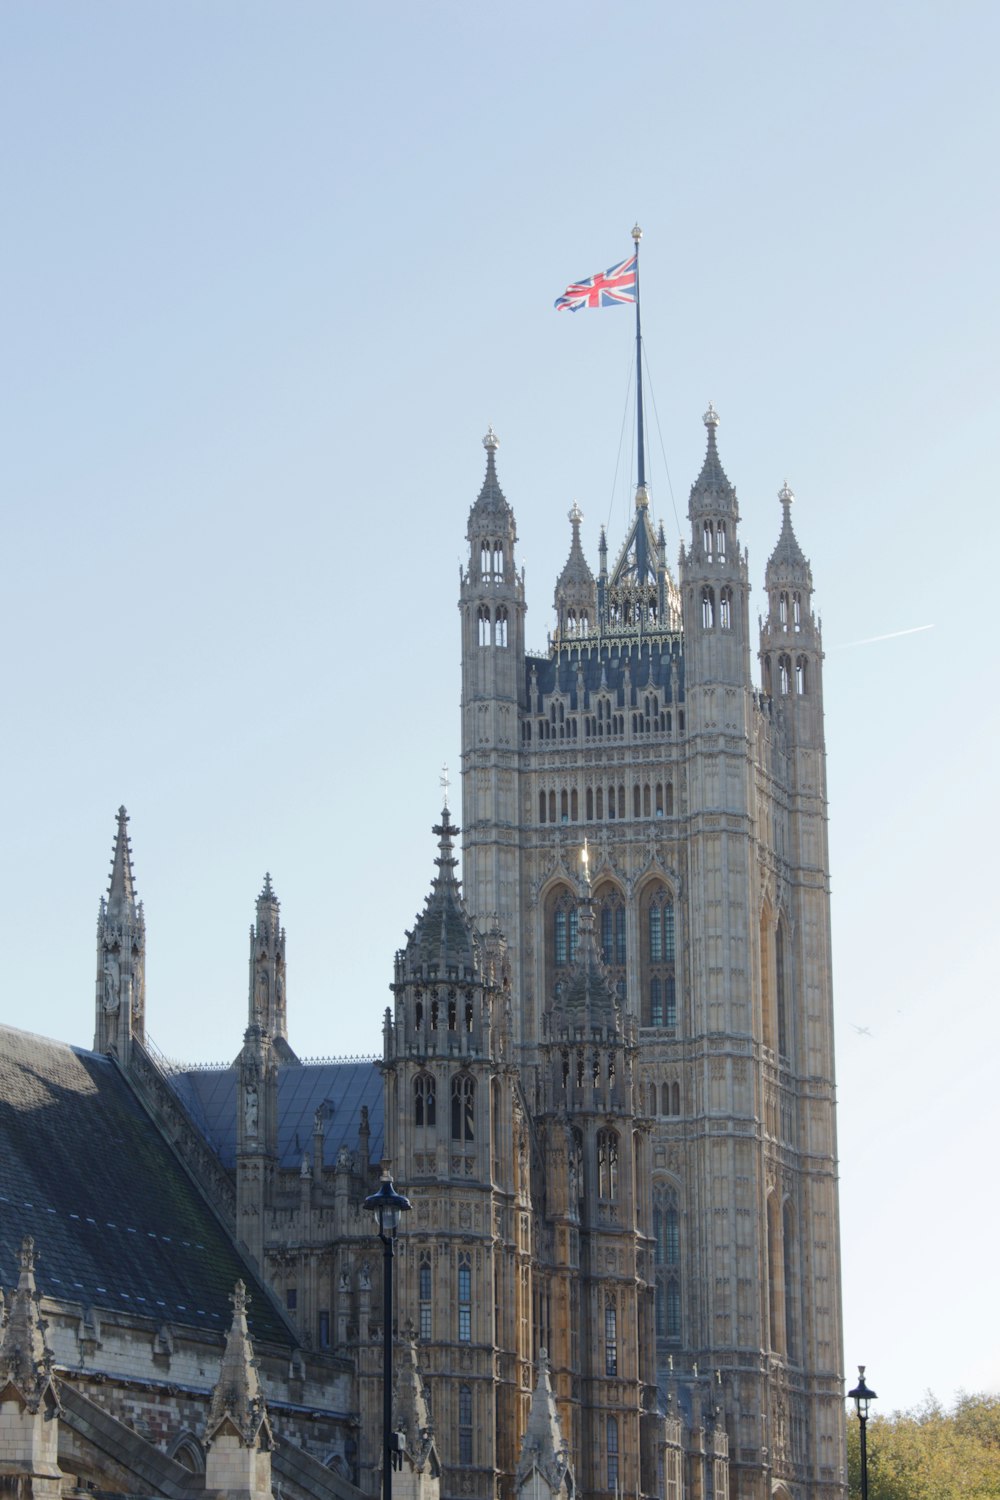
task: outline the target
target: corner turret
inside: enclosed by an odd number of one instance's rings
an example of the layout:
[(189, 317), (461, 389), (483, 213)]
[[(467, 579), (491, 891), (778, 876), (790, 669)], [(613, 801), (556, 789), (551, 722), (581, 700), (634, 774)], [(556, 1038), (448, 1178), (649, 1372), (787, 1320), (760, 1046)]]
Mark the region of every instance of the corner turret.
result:
[(760, 628), (760, 658), (764, 695), (795, 708), (799, 740), (822, 742), (821, 664), (823, 657), (820, 626), (812, 610), (813, 581), (810, 566), (799, 545), (790, 518), (795, 496), (786, 481), (778, 495), (782, 508), (782, 523), (779, 538), (766, 567), (765, 582), (768, 599), (768, 613)]
[(10, 1296), (0, 1338), (0, 1490), (32, 1500), (59, 1500), (63, 1478), (58, 1466), (59, 1397), (53, 1374), (53, 1355), (44, 1338), (46, 1325), (40, 1315), (34, 1271), (34, 1242), (29, 1236), (21, 1242), (18, 1286)]
[(133, 1036), (141, 1043), (145, 1041), (145, 927), (142, 903), (136, 901), (130, 842), (127, 831), (128, 817), (125, 806), (118, 809), (116, 831), (108, 893), (100, 902), (97, 935), (97, 962), (94, 1051), (101, 1053), (114, 1052), (124, 1067), (129, 1059)]
[(597, 619), (597, 585), (583, 552), (580, 537), (580, 525), (583, 515), (575, 501), (569, 513), (572, 532), (570, 554), (555, 587), (556, 641), (560, 643), (589, 635), (595, 631)]
[(273, 888), (270, 874), (266, 872), (263, 886), (256, 903), (256, 920), (250, 931), (250, 978), (248, 1012), (248, 1024), (261, 1026), (269, 1035), (279, 1060), (283, 1062), (293, 1062), (297, 1060), (287, 1041), (286, 962), (286, 933), (280, 922), (280, 903)]
[(247, 1326), (246, 1311), (248, 1300), (244, 1283), (239, 1280), (230, 1298), (234, 1310), (218, 1379), (212, 1391), (205, 1436), (207, 1450), (205, 1490), (230, 1500), (270, 1500), (272, 1432)]

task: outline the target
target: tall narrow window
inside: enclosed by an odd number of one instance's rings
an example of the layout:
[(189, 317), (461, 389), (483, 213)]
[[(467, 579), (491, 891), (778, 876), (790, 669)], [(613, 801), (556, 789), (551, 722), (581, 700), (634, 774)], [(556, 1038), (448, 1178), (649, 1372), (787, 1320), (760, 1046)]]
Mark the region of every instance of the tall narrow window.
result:
[(795, 688), (796, 694), (801, 696), (806, 694), (807, 690), (807, 667), (806, 658), (800, 655), (796, 658), (795, 671)]
[(431, 1256), (429, 1251), (423, 1251), (420, 1256), (419, 1269), (419, 1336), (422, 1341), (429, 1341), (432, 1336), (432, 1281)]
[(616, 1308), (612, 1303), (608, 1303), (605, 1309), (605, 1370), (607, 1376), (617, 1376), (618, 1372), (617, 1339), (617, 1315)]
[(508, 647), (508, 612), (505, 606), (500, 606), (497, 611), (495, 631), (495, 644), (500, 647)]
[(467, 1252), (461, 1252), (458, 1261), (458, 1341), (467, 1343), (471, 1341), (471, 1258)]
[(643, 931), (642, 958), (642, 981), (644, 1001), (643, 1025), (676, 1027), (677, 1022), (675, 963), (675, 911), (672, 895), (664, 884), (656, 883), (644, 893), (640, 906), (640, 920)]
[(471, 1387), (462, 1384), (459, 1389), (458, 1427), (459, 1441), (459, 1462), (464, 1465), (471, 1465), (473, 1461), (473, 1408)]
[(619, 1463), (619, 1430), (617, 1417), (608, 1416), (606, 1420), (607, 1483), (608, 1489), (617, 1492), (619, 1485), (620, 1474)]
[(618, 1190), (619, 1150), (619, 1142), (617, 1133), (611, 1129), (599, 1131), (597, 1139), (598, 1165), (598, 1195), (602, 1200), (611, 1201), (617, 1198)]
[(784, 931), (783, 922), (779, 919), (775, 933), (774, 968), (774, 981), (776, 1010), (778, 1051), (781, 1056), (788, 1058), (787, 1010), (785, 988)]
[(680, 1338), (680, 1290), (681, 1264), (680, 1221), (677, 1190), (666, 1185), (656, 1184), (653, 1193), (654, 1267), (655, 1275), (655, 1327), (658, 1340), (675, 1341)]
[(707, 629), (715, 627), (715, 605), (714, 590), (708, 586), (702, 588), (701, 598), (703, 627)]
[(478, 610), (478, 637), (480, 646), (489, 646), (491, 637), (491, 620), (489, 606), (481, 605)]
[(784, 696), (789, 694), (791, 685), (791, 659), (787, 654), (783, 654), (778, 658), (779, 680), (779, 693)]
[(436, 1098), (434, 1077), (426, 1073), (419, 1073), (414, 1079), (414, 1124), (418, 1127), (433, 1127), (436, 1123)]
[(732, 629), (732, 589), (727, 586), (720, 590), (720, 628), (724, 630)]
[(451, 1135), (453, 1140), (471, 1143), (475, 1137), (475, 1082), (468, 1074), (458, 1074), (452, 1080), (452, 1101)]

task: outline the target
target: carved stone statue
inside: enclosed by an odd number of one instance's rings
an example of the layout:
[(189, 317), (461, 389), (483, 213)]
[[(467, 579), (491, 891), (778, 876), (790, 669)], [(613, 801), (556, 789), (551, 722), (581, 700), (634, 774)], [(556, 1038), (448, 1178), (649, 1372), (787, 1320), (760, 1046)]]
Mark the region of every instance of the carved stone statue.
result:
[(250, 1083), (246, 1089), (245, 1100), (245, 1125), (247, 1134), (255, 1136), (258, 1130), (258, 1117), (259, 1113), (258, 1092), (256, 1084)]

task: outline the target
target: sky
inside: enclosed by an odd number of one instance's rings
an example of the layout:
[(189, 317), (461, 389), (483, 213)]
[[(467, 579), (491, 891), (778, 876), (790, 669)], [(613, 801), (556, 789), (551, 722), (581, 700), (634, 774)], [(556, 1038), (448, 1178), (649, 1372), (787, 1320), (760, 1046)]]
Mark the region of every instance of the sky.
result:
[(431, 883), (442, 763), (459, 782), (459, 572), (489, 424), (499, 433), (498, 476), (517, 517), (531, 649), (544, 650), (575, 501), (592, 565), (602, 523), (616, 551), (632, 504), (629, 392), (633, 347), (629, 312), (555, 314), (564, 285), (624, 258), (640, 221), (650, 489), (675, 557), (704, 447), (703, 410), (716, 404), (722, 460), (739, 493), (757, 617), (786, 477), (823, 624), (835, 964), (846, 1375), (863, 1361), (883, 1412), (1000, 1385), (1000, 1317), (986, 1278), (997, 1240), (997, 936), (990, 870), (999, 824), (990, 757), (998, 726), (994, 588), (981, 569), (998, 556), (995, 454), (998, 408), (997, 8), (993, 3), (660, 3), (505, 5), (155, 0), (9, 0), (0, 10), (2, 632), (4, 643), (0, 1020), (87, 1046), (92, 1042), (96, 918), (120, 802), (129, 808), (135, 872), (147, 919), (147, 1028), (162, 1053), (192, 1062), (232, 1059), (246, 1025), (248, 933), (265, 870), (271, 873), (288, 934), (290, 1039), (302, 1057), (375, 1053), (394, 959)]

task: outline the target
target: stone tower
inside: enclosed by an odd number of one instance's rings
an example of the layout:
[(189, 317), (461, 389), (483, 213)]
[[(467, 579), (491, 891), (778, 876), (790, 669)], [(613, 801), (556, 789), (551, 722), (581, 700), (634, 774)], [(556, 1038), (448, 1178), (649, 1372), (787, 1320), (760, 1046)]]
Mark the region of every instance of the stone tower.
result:
[(545, 1011), (534, 1115), (544, 1169), (545, 1237), (541, 1270), (539, 1338), (545, 1342), (579, 1488), (584, 1495), (656, 1492), (655, 1452), (656, 1392), (650, 1245), (643, 1227), (650, 1223), (649, 1121), (641, 1117), (636, 1083), (637, 1025), (625, 1012), (598, 952), (586, 851), (579, 903), (567, 922), (568, 964)]
[(145, 924), (142, 903), (136, 901), (130, 842), (127, 831), (128, 817), (125, 807), (120, 806), (117, 816), (117, 826), (108, 893), (100, 902), (97, 933), (97, 960), (94, 1050), (101, 1053), (114, 1052), (125, 1067), (129, 1063), (133, 1036), (143, 1043), (145, 1039)]
[(412, 1198), (413, 1212), (405, 1216), (397, 1247), (398, 1308), (413, 1319), (443, 1472), (453, 1480), (461, 1474), (462, 1493), (488, 1500), (510, 1495), (532, 1391), (532, 1231), (529, 1133), (525, 1106), (510, 1054), (509, 977), (504, 943), (491, 931), (480, 936), (466, 910), (455, 875), (454, 840), (458, 833), (446, 804), (434, 831), (439, 841), (437, 872), (423, 909), (396, 960), (392, 1010), (387, 1019), (384, 1054), (386, 1150), (394, 1175)]
[[(628, 531), (612, 565), (602, 532), (595, 575), (583, 555), (580, 512), (573, 507), (569, 558), (556, 587), (556, 627), (543, 654), (524, 648), (525, 579), (515, 572), (513, 512), (498, 486), (495, 434), (487, 435), (487, 478), (469, 517), (469, 561), (461, 576), (463, 853), (466, 900), (481, 930), (498, 921), (509, 942), (513, 1052), (533, 1108), (551, 1085), (553, 1055), (587, 927), (621, 1014), (620, 1068), (633, 1056), (634, 1120), (648, 1119), (648, 1134), (615, 1115), (615, 1128), (636, 1137), (634, 1254), (638, 1306), (644, 1277), (643, 1234), (651, 1243), (652, 1337), (661, 1395), (670, 1387), (690, 1429), (704, 1378), (713, 1377), (711, 1459), (726, 1471), (733, 1500), (762, 1500), (781, 1492), (805, 1500), (843, 1500), (843, 1433), (826, 802), (819, 629), (812, 614), (812, 577), (792, 533), (787, 491), (781, 536), (767, 569), (768, 616), (760, 631), (763, 692), (751, 678), (749, 567), (740, 543), (738, 502), (718, 452), (718, 413), (708, 408), (706, 459), (689, 495), (689, 532), (675, 582), (647, 489), (640, 485)], [(553, 1356), (553, 1382), (579, 1492), (600, 1490), (560, 1375), (559, 1343), (541, 1312), (538, 1322)], [(639, 1420), (620, 1434), (636, 1450), (620, 1460), (646, 1492), (650, 1467)], [(577, 1232), (546, 1187), (555, 1266)], [(603, 1314), (587, 1324), (591, 1344), (577, 1368), (598, 1367), (606, 1337)], [(628, 1358), (638, 1391), (643, 1384), (642, 1317), (636, 1314)], [(577, 872), (584, 840), (589, 843), (589, 911), (581, 911)], [(704, 1471), (708, 1427), (699, 1417), (699, 1463)], [(586, 1039), (584, 1081), (600, 1047)]]

